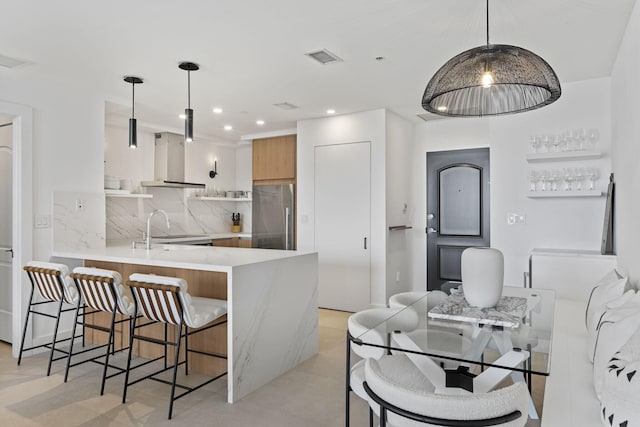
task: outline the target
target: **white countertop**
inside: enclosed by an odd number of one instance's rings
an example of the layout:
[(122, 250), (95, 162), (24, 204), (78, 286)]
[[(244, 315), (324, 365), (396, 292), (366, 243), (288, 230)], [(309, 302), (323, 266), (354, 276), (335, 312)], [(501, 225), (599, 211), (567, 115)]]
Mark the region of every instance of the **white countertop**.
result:
[(216, 247), (206, 246), (168, 244), (154, 244), (150, 251), (139, 245), (135, 250), (129, 245), (108, 246), (103, 248), (85, 249), (78, 251), (54, 251), (52, 256), (61, 258), (84, 259), (112, 262), (160, 266), (210, 271), (231, 272), (234, 267), (305, 255), (313, 252), (290, 251), (265, 249)]

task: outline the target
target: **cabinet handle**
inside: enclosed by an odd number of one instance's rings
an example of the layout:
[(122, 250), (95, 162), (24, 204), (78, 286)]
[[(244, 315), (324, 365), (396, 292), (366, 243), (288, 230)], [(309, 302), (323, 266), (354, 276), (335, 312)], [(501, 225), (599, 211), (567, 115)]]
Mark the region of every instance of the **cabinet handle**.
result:
[(367, 237), (364, 237), (364, 248), (366, 251), (367, 247)]

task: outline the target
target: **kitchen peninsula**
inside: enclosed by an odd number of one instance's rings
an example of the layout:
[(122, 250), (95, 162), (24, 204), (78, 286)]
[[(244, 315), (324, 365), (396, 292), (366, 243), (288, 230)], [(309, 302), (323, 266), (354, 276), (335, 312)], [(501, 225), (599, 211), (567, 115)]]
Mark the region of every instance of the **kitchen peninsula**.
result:
[[(228, 402), (233, 403), (317, 353), (318, 345), (317, 284), (318, 280), (317, 253), (256, 249), (156, 244), (149, 250), (123, 245), (92, 249), (53, 251), (55, 257), (83, 260), (85, 265), (120, 271), (125, 281), (132, 272), (160, 274), (181, 277), (188, 281), (190, 294), (228, 300), (226, 351), (228, 356), (227, 362)], [(203, 345), (212, 345), (208, 339)]]

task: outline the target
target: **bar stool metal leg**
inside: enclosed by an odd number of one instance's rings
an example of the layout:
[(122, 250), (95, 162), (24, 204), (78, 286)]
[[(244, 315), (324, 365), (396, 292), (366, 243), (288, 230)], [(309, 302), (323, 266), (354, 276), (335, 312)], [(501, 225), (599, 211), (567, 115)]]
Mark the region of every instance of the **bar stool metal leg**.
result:
[(20, 348), (18, 360), (17, 364), (20, 366), (23, 353), (24, 349), (24, 344), (26, 336), (28, 325), (29, 320), (31, 312), (31, 303), (33, 299), (34, 287), (32, 286), (30, 293), (29, 300), (29, 304), (25, 318)]
[(173, 369), (173, 375), (171, 388), (170, 399), (170, 404), (169, 408), (168, 419), (172, 419), (172, 413), (174, 401), (175, 391), (177, 376), (177, 372), (179, 367), (180, 345), (182, 338), (183, 319), (181, 317), (178, 327), (177, 339), (176, 344), (175, 357)]

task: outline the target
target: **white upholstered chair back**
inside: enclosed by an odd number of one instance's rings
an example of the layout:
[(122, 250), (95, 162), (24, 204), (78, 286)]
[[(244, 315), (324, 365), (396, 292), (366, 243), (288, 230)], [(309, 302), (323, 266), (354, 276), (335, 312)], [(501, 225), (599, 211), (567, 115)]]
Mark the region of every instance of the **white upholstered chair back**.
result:
[[(434, 394), (432, 390), (421, 390), (413, 386), (401, 383), (381, 369), (377, 361), (369, 358), (365, 363), (365, 380), (368, 386), (383, 400), (395, 406), (413, 413), (446, 420), (480, 420), (502, 416), (520, 410), (521, 416), (515, 420), (499, 424), (494, 424), (504, 427), (521, 427), (526, 424), (528, 417), (528, 392), (526, 384), (521, 382), (487, 393), (475, 393), (450, 395)], [(423, 427), (432, 425), (414, 421), (389, 412), (387, 422), (395, 427)]]
[[(418, 324), (418, 316), (414, 311), (408, 310), (385, 308), (374, 308), (355, 313), (348, 318), (348, 329), (350, 333), (355, 339), (359, 338), (366, 343), (383, 346), (387, 344), (387, 334), (394, 331), (400, 331), (407, 332), (415, 329)], [(375, 347), (368, 345), (360, 345), (352, 344), (351, 349), (359, 356), (363, 358), (380, 358), (385, 354), (386, 349)]]

